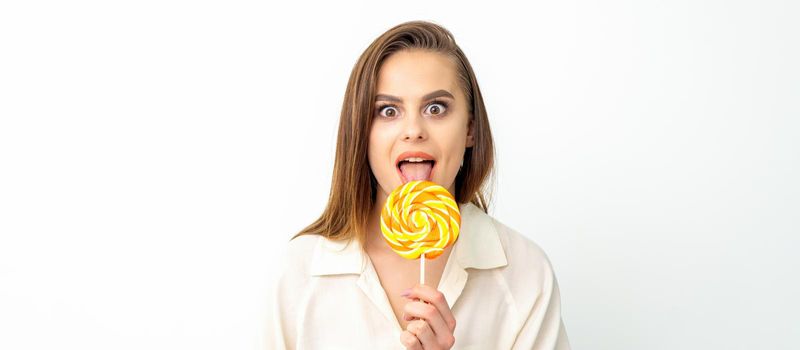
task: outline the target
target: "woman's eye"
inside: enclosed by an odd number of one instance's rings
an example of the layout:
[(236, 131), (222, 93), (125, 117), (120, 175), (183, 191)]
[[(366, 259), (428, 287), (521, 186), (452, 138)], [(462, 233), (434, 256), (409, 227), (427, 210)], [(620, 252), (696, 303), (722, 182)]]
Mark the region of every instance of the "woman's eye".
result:
[(443, 102), (434, 102), (429, 105), (427, 109), (428, 109), (429, 114), (435, 115), (439, 115), (444, 114), (447, 110), (447, 104)]
[(378, 114), (382, 116), (389, 117), (395, 117), (398, 113), (396, 108), (394, 106), (386, 105), (384, 106), (380, 106), (378, 109)]

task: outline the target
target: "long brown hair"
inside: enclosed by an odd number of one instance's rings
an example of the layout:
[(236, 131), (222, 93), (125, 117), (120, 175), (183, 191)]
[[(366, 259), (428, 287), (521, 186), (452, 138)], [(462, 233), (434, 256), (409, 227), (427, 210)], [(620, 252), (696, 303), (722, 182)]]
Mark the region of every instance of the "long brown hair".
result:
[(474, 146), (466, 149), (463, 166), (457, 175), (454, 195), (458, 203), (471, 202), (487, 213), (492, 190), (486, 188), (485, 183), (492, 174), (494, 166), (494, 146), (487, 115), (476, 77), (469, 62), (448, 30), (434, 23), (423, 21), (410, 21), (393, 27), (376, 39), (360, 56), (351, 73), (346, 90), (340, 117), (334, 167), (327, 207), (318, 219), (295, 235), (318, 234), (333, 240), (345, 240), (355, 237), (364, 245), (366, 237), (365, 228), (376, 200), (377, 182), (369, 166), (367, 153), (375, 100), (378, 72), (384, 60), (398, 50), (419, 49), (445, 54), (454, 62), (467, 103), (474, 129)]

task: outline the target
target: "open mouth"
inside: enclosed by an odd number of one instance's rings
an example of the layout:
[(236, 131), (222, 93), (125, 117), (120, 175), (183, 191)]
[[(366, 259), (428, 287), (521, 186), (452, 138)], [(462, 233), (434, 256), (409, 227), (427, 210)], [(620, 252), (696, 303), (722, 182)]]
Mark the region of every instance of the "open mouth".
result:
[(411, 181), (422, 180), (432, 181), (432, 175), (435, 164), (436, 163), (432, 156), (421, 152), (408, 152), (400, 155), (397, 160), (396, 165), (399, 174), (404, 184)]

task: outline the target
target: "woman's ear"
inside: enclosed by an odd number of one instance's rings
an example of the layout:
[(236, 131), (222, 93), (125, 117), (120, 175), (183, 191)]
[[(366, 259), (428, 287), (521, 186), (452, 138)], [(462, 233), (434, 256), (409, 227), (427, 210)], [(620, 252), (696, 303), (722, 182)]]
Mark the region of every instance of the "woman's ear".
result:
[(473, 122), (474, 118), (470, 117), (468, 125), (468, 128), (466, 140), (466, 148), (469, 148), (474, 146), (474, 124)]

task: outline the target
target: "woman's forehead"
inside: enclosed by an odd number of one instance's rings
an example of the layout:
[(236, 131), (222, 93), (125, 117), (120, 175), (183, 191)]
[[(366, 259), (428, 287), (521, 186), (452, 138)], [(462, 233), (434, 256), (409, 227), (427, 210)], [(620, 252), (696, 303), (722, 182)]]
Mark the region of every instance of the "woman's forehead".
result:
[(417, 50), (405, 50), (393, 54), (384, 61), (378, 74), (377, 94), (384, 94), (399, 97), (404, 100), (408, 99), (417, 100), (434, 91), (445, 90), (456, 96), (460, 95), (458, 88), (458, 79), (453, 62), (449, 57), (443, 54), (434, 52)]

